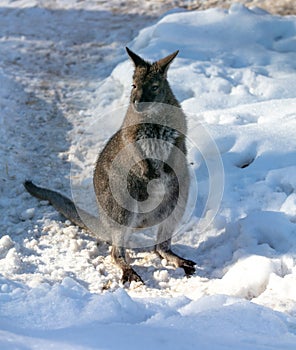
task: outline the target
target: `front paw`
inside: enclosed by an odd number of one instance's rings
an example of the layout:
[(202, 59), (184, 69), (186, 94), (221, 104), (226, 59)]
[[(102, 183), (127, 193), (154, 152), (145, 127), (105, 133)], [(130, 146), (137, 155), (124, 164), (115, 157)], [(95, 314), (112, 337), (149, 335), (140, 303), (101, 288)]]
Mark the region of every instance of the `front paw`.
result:
[(161, 177), (161, 174), (159, 168), (155, 162), (155, 161), (150, 159), (146, 159), (144, 160), (143, 160), (137, 164), (138, 168), (138, 170), (136, 167), (136, 173), (139, 177), (140, 178), (145, 181), (148, 182), (153, 179), (157, 179)]

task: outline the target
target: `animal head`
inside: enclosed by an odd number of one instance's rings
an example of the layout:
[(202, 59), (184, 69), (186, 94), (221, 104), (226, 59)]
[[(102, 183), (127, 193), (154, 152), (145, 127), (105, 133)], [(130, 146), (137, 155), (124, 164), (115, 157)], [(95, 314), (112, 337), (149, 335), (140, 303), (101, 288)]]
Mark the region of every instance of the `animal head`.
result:
[(133, 62), (135, 67), (130, 101), (134, 108), (138, 112), (142, 112), (150, 108), (155, 103), (177, 104), (167, 81), (167, 72), (169, 67), (173, 60), (177, 55), (179, 51), (177, 51), (155, 62), (151, 63), (143, 59), (128, 48), (126, 48), (128, 54)]

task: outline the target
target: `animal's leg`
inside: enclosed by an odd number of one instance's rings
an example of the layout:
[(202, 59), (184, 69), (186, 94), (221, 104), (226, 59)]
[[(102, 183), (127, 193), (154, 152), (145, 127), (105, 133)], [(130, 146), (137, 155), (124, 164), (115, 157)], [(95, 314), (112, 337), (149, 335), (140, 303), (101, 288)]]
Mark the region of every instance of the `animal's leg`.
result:
[(123, 283), (135, 281), (136, 282), (140, 282), (144, 283), (140, 276), (138, 275), (126, 261), (126, 250), (124, 247), (120, 247), (113, 245), (112, 248), (111, 255), (114, 261), (119, 267), (122, 271), (122, 279), (121, 277), (122, 283)]
[(161, 258), (166, 259), (168, 263), (172, 264), (176, 268), (180, 267), (184, 269), (186, 276), (190, 276), (194, 274), (195, 272), (195, 262), (192, 261), (181, 257), (174, 253), (171, 249), (171, 239), (166, 240), (166, 241), (159, 243), (155, 246), (155, 250)]

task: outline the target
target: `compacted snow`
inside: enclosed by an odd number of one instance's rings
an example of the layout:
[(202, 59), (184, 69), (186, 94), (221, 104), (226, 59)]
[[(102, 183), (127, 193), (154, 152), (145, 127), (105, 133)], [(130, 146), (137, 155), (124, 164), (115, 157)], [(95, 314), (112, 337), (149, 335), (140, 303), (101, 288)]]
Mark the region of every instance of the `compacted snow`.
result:
[[(0, 349), (232, 349), (296, 349), (296, 17), (273, 16), (261, 10), (234, 5), (228, 10), (215, 9), (188, 12), (177, 9), (155, 20), (144, 14), (145, 6), (131, 14), (111, 12), (110, 2), (85, 2), (85, 8), (60, 1), (60, 7), (43, 8), (30, 1), (4, 2), (0, 10), (1, 55), (0, 60), (1, 155), (0, 192), (1, 223), (0, 242)], [(96, 156), (108, 138), (120, 125), (127, 105), (133, 68), (123, 50), (126, 45), (146, 59), (155, 60), (179, 49), (179, 54), (170, 68), (168, 79), (188, 118), (189, 161), (193, 176), (192, 192), (197, 187), (197, 201), (181, 234), (174, 237), (174, 251), (197, 262), (197, 273), (191, 278), (185, 278), (181, 269), (174, 270), (152, 252), (130, 251), (131, 263), (144, 280), (146, 285), (121, 286), (119, 270), (111, 263), (108, 245), (95, 239), (65, 220), (45, 202), (40, 202), (26, 193), (22, 185), (24, 179), (31, 179), (38, 184), (88, 202), (91, 212), (92, 198), (91, 177)]]

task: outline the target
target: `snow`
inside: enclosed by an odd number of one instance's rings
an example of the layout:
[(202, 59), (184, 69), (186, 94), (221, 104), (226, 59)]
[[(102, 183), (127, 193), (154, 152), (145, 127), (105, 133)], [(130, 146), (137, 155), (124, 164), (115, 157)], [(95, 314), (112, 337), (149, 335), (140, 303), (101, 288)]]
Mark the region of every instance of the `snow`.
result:
[[(22, 0), (1, 2), (0, 127), (1, 146), (0, 191), (1, 224), (0, 242), (0, 349), (149, 349), (153, 348), (174, 349), (295, 349), (296, 345), (296, 75), (296, 16), (273, 16), (259, 9), (250, 10), (236, 3), (229, 10), (183, 11), (177, 8), (153, 21), (153, 17), (145, 16), (146, 4), (131, 14), (109, 12), (118, 2), (78, 2), (59, 1), (52, 7), (39, 7), (38, 2)], [(179, 54), (169, 70), (168, 79), (188, 118), (189, 161), (197, 184), (197, 203), (182, 233), (174, 237), (174, 251), (197, 262), (197, 273), (191, 278), (184, 277), (182, 269), (173, 269), (151, 252), (129, 251), (131, 263), (147, 284), (124, 286), (120, 282), (120, 271), (112, 264), (107, 243), (96, 244), (95, 239), (60, 217), (45, 201), (39, 202), (24, 191), (22, 183), (27, 177), (39, 184), (70, 195), (70, 184), (75, 199), (81, 196), (92, 205), (91, 178), (96, 155), (121, 122), (127, 105), (133, 67), (123, 51), (125, 44), (147, 59), (154, 60), (179, 49)]]

